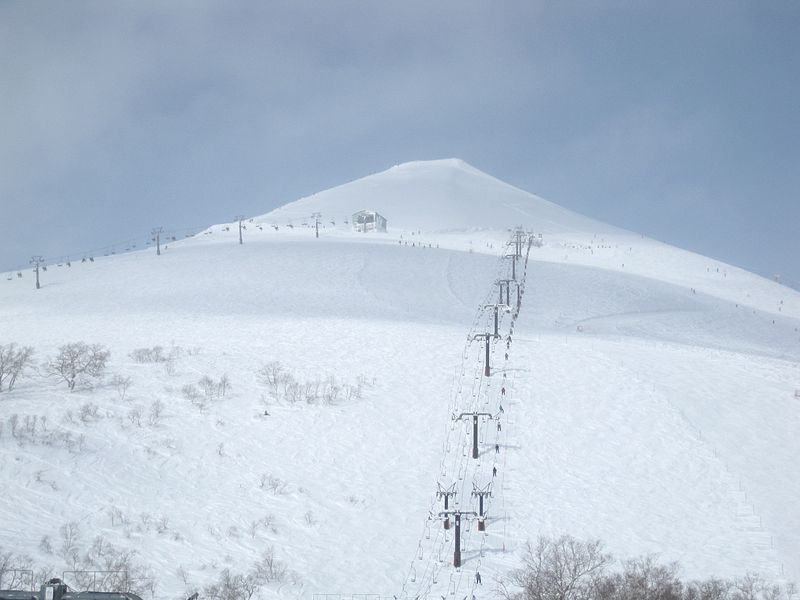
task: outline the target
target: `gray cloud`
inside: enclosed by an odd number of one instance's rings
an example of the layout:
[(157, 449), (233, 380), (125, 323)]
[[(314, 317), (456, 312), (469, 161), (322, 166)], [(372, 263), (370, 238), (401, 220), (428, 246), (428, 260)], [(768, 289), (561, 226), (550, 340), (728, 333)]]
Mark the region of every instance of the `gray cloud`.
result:
[(174, 227), (222, 221), (239, 212), (261, 213), (287, 201), (406, 160), (458, 156), (499, 177), (575, 210), (770, 274), (779, 271), (800, 282), (798, 241), (791, 222), (800, 222), (798, 211), (798, 45), (795, 34), (800, 15), (794, 3), (513, 2), (502, 5), (478, 2), (140, 2), (0, 3), (0, 207), (8, 225), (0, 243), (0, 269), (16, 265), (33, 253), (60, 254), (146, 233), (156, 223)]

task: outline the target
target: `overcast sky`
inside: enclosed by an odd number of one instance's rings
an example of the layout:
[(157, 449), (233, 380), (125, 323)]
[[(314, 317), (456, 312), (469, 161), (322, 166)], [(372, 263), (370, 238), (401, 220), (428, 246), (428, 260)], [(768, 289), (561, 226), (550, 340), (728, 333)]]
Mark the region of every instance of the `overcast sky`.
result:
[(144, 235), (155, 225), (176, 229), (227, 221), (237, 214), (258, 215), (294, 199), (411, 160), (458, 157), (499, 178), (576, 211), (771, 276), (777, 273), (800, 288), (800, 3), (793, 1), (529, 1), (411, 0), (210, 2), (206, 1), (0, 1), (0, 270), (25, 265), (32, 254), (57, 257)]

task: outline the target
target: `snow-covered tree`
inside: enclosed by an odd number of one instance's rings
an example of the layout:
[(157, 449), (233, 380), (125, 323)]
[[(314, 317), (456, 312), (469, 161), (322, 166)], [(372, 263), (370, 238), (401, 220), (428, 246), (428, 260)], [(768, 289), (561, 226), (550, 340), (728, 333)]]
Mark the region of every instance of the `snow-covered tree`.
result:
[(15, 343), (10, 343), (5, 345), (0, 345), (0, 392), (4, 391), (4, 387), (9, 391), (13, 389), (17, 379), (29, 368), (33, 366), (33, 358), (34, 350), (30, 347), (18, 347)]
[(111, 353), (104, 346), (97, 344), (89, 345), (83, 342), (75, 342), (61, 346), (56, 357), (50, 359), (45, 366), (48, 373), (61, 379), (66, 383), (72, 392), (77, 384), (92, 379), (96, 379), (102, 376)]

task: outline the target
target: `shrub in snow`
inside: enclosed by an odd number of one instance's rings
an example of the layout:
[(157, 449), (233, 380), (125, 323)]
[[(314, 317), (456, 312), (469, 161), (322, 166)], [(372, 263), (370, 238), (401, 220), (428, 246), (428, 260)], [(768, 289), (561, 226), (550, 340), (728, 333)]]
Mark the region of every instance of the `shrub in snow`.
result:
[(158, 400), (154, 400), (151, 404), (148, 417), (148, 423), (152, 426), (157, 426), (160, 422), (163, 412), (164, 406), (162, 402)]
[(184, 397), (202, 410), (206, 407), (207, 403), (224, 396), (231, 387), (230, 381), (227, 375), (223, 375), (218, 382), (207, 375), (204, 375), (197, 383), (197, 385), (191, 384), (184, 385), (181, 390)]
[(231, 388), (229, 377), (224, 373), (217, 384), (217, 392), (220, 397), (225, 397), (226, 393)]
[(18, 428), (17, 430), (19, 419), (18, 415), (16, 413), (9, 416), (8, 421), (12, 437), (17, 438), (18, 432)]
[(117, 392), (120, 399), (120, 401), (124, 401), (128, 390), (132, 383), (132, 377), (124, 377), (118, 374), (116, 374), (111, 378), (110, 383), (114, 388)]
[(34, 350), (30, 347), (18, 347), (15, 343), (11, 343), (4, 345), (0, 345), (0, 392), (13, 390), (15, 384), (18, 378), (24, 375), (25, 371), (33, 366), (33, 360)]
[(81, 405), (79, 409), (79, 417), (82, 422), (86, 424), (99, 420), (101, 418), (98, 413), (99, 407), (95, 403), (88, 402)]
[(252, 567), (247, 573), (232, 573), (228, 568), (222, 571), (217, 582), (204, 588), (202, 596), (211, 600), (247, 600), (258, 594), (262, 587), (271, 583), (280, 583), (285, 580), (287, 573), (286, 565), (275, 557), (274, 549), (270, 547)]
[(286, 492), (288, 486), (288, 482), (268, 474), (262, 474), (260, 480), (259, 488), (264, 489), (269, 489), (275, 496), (282, 495)]
[(194, 403), (201, 397), (199, 390), (192, 384), (187, 384), (182, 387), (181, 391), (184, 397), (191, 402)]
[(198, 382), (200, 388), (205, 396), (207, 400), (213, 400), (217, 388), (217, 384), (208, 375), (204, 375)]
[(141, 420), (143, 412), (141, 405), (134, 405), (129, 411), (127, 416), (129, 421), (134, 425), (141, 428)]
[(169, 528), (169, 520), (166, 516), (162, 515), (156, 522), (156, 529), (158, 533), (165, 533)]
[(132, 351), (129, 355), (136, 363), (155, 363), (167, 361), (167, 356), (164, 354), (163, 347), (159, 346), (155, 346), (151, 348), (139, 348)]
[(522, 557), (522, 567), (510, 572), (507, 577), (498, 579), (498, 593), (508, 600), (777, 600), (789, 600), (797, 590), (790, 584), (784, 587), (770, 584), (757, 575), (751, 574), (732, 580), (711, 579), (684, 583), (679, 577), (679, 566), (675, 563), (660, 565), (652, 555), (623, 561), (620, 570), (612, 571), (613, 557), (605, 552), (600, 541), (581, 541), (566, 535), (555, 539), (540, 537), (535, 544), (528, 543)]
[(282, 367), (279, 362), (273, 361), (262, 366), (256, 373), (256, 378), (259, 383), (267, 387), (269, 393), (274, 400), (293, 404), (301, 401), (311, 405), (320, 403), (333, 404), (340, 400), (349, 401), (362, 398), (364, 387), (368, 384), (366, 377), (360, 376), (355, 384), (339, 382), (333, 374), (323, 378), (318, 376), (313, 380), (299, 381), (289, 372)]
[(78, 383), (84, 383), (92, 379), (100, 378), (105, 370), (111, 352), (106, 350), (104, 346), (98, 344), (88, 345), (83, 342), (74, 342), (60, 347), (56, 357), (49, 359), (45, 366), (47, 373), (64, 381), (72, 392)]
[(39, 545), (39, 549), (42, 553), (49, 554), (53, 554), (53, 549), (51, 541), (49, 536), (45, 535), (41, 539)]

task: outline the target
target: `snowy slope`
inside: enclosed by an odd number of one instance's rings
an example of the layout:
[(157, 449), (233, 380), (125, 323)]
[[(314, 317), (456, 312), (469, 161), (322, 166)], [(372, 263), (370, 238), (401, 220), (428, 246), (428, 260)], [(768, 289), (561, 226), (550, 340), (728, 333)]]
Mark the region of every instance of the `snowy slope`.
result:
[(498, 241), (498, 232), (519, 225), (544, 236), (544, 245), (535, 255), (536, 260), (582, 265), (632, 274), (675, 284), (768, 312), (800, 317), (800, 296), (787, 288), (741, 269), (590, 219), (500, 181), (457, 159), (405, 163), (389, 169), (290, 203), (265, 215), (254, 218), (254, 222), (280, 226), (309, 224), (311, 213), (320, 212), (323, 226), (338, 232), (350, 230), (343, 222), (360, 209), (376, 210), (388, 219), (389, 235), (409, 237), (412, 232), (433, 235), (440, 245), (463, 250), (465, 242), (476, 251), (485, 251), (487, 245)]
[(343, 219), (362, 209), (375, 210), (387, 218), (389, 228), (414, 230), (419, 228), (436, 231), (487, 229), (505, 229), (522, 222), (538, 231), (552, 233), (568, 231), (612, 232), (616, 229), (567, 210), (557, 205), (500, 181), (457, 159), (403, 163), (379, 174), (370, 176), (294, 201), (259, 218), (263, 221), (280, 224), (307, 220), (314, 211)]
[[(690, 577), (759, 571), (770, 577), (800, 579), (800, 479), (795, 462), (800, 450), (800, 399), (800, 294), (744, 271), (588, 219), (493, 179), (458, 160), (410, 163), (301, 200), (249, 221), (241, 247), (235, 226), (220, 225), (166, 248), (161, 257), (147, 251), (48, 269), (37, 292), (30, 276), (0, 280), (0, 340), (35, 346), (40, 362), (67, 341), (103, 343), (113, 352), (110, 370), (134, 381), (124, 400), (109, 382), (71, 393), (54, 379), (31, 376), (0, 396), (0, 547), (29, 554), (39, 563), (68, 568), (58, 549), (60, 525), (78, 522), (84, 548), (99, 534), (116, 546), (133, 549), (159, 575), (158, 597), (178, 597), (213, 581), (224, 567), (243, 572), (269, 546), (294, 574), (267, 588), (266, 596), (310, 597), (316, 593), (434, 594), (470, 590), (476, 568), (487, 581), (515, 566), (523, 541), (544, 532), (600, 536), (619, 557), (652, 551), (681, 562)], [(519, 224), (542, 235), (543, 246), (530, 248), (523, 305), (510, 346), (492, 344), (492, 363), (503, 369), (482, 378), (482, 344), (465, 338), (489, 327), (489, 314), (478, 307), (496, 298), (495, 280), (509, 275), (507, 229)], [(437, 481), (461, 481), (461, 504), (471, 507), (471, 483), (491, 481), (491, 466), (499, 467), (485, 535), (465, 530), (464, 568), (449, 567), (452, 543), (428, 517)], [(310, 404), (272, 398), (255, 373), (269, 361), (279, 361), (300, 383), (334, 376), (340, 384), (362, 385), (362, 397)], [(450, 419), (453, 412), (505, 407), (499, 432), (494, 421), (481, 422), (481, 461), (464, 457), (472, 430)], [(184, 386), (226, 374), (232, 390), (200, 408), (183, 394)], [(361, 208), (377, 209), (390, 220), (387, 234), (354, 234), (342, 221)], [(134, 349), (156, 345), (175, 350), (172, 363), (140, 364), (128, 356)], [(11, 435), (10, 416), (39, 418), (33, 432)], [(310, 212), (321, 212), (325, 226), (318, 241), (308, 225)], [(163, 405), (161, 416), (148, 422), (155, 401)], [(39, 542), (48, 534), (55, 549), (50, 554)], [(501, 330), (509, 332), (510, 316), (502, 315)]]

